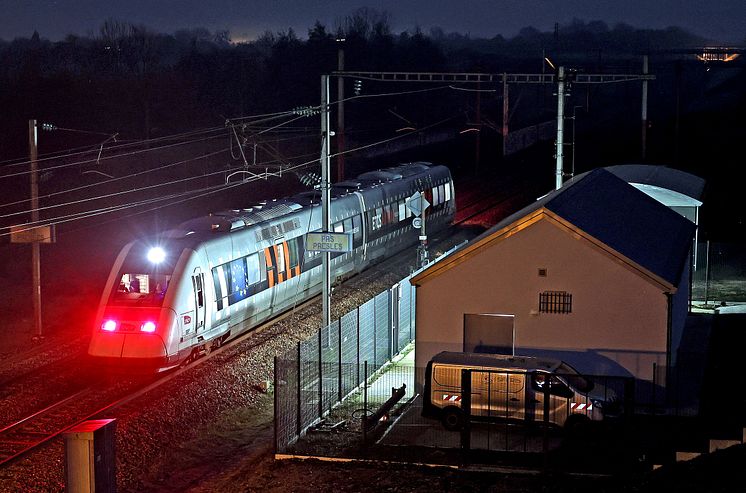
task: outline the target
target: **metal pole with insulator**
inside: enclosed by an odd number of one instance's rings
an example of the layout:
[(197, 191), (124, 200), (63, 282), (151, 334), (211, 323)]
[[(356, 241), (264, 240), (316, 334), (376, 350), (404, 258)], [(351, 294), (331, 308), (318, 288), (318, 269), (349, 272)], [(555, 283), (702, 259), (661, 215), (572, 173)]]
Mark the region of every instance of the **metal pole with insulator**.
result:
[(556, 147), (555, 189), (559, 189), (562, 185), (563, 181), (563, 166), (564, 128), (564, 104), (565, 82), (565, 71), (563, 66), (559, 66), (557, 79), (558, 85), (557, 96), (558, 100), (557, 107), (557, 124)]
[[(329, 98), (329, 75), (321, 75), (321, 137), (322, 141), (321, 152), (321, 169), (322, 173), (321, 190), (322, 213), (323, 217), (322, 222), (322, 232), (329, 232), (331, 228), (330, 213), (330, 186), (329, 182), (330, 170), (330, 163), (329, 152), (331, 131), (330, 133)], [(324, 251), (322, 255), (323, 284), (322, 291), (322, 308), (323, 314), (322, 329), (329, 326), (330, 322), (330, 303), (331, 299), (330, 278), (330, 252)]]

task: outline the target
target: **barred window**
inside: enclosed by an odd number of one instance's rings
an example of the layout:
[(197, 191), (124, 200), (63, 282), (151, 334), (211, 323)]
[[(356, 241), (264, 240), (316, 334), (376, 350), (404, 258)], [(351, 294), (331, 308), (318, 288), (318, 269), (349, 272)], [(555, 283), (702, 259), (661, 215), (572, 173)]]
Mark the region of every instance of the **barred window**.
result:
[(566, 314), (572, 312), (572, 294), (564, 291), (546, 291), (539, 294), (539, 312), (548, 313), (557, 313)]

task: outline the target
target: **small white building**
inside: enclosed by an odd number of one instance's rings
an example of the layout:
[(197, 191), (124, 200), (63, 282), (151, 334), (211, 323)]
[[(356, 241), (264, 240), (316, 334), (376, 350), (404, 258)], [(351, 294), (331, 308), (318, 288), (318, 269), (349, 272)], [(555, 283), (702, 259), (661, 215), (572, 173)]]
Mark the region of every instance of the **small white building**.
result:
[(694, 223), (610, 171), (598, 169), (578, 177), (496, 225), (476, 239), (417, 274), (411, 281), (416, 287), (416, 365), (423, 368), (438, 351), (479, 351), (549, 356), (565, 360), (585, 374), (627, 376), (663, 385), (684, 328), (688, 307), (690, 256), (695, 227)]

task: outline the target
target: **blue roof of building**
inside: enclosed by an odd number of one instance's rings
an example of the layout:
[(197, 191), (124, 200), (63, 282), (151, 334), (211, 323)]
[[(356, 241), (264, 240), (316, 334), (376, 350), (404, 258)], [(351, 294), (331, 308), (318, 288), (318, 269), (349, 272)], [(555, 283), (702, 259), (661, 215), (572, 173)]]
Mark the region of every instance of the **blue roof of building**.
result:
[(684, 265), (687, 261), (695, 228), (694, 224), (679, 214), (643, 193), (608, 171), (600, 167), (568, 183), (500, 222), (481, 236), (487, 236), (540, 209), (545, 208), (674, 286), (678, 286)]

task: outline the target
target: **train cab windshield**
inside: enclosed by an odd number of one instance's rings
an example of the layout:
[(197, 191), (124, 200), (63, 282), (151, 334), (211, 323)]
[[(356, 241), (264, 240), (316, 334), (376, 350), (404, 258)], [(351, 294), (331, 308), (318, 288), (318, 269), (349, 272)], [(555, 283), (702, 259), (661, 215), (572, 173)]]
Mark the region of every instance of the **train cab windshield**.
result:
[(116, 305), (127, 304), (134, 304), (148, 306), (161, 306), (171, 279), (170, 275), (155, 273), (125, 272), (120, 275), (118, 283), (115, 283), (113, 292), (111, 298), (111, 303)]
[(131, 250), (120, 269), (117, 279), (113, 285), (109, 300), (109, 304), (116, 305), (161, 306), (170, 284), (175, 260), (160, 248), (155, 256), (152, 248), (148, 249), (138, 244)]

